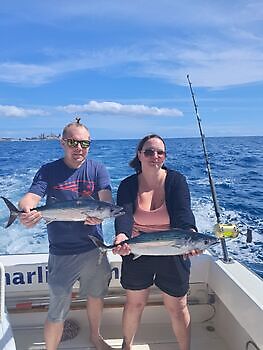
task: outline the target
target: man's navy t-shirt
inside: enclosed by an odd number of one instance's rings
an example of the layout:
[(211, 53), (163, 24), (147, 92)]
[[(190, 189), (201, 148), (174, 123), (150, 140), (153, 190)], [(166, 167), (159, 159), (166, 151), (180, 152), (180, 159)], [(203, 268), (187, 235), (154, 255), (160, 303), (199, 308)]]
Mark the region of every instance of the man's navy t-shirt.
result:
[[(43, 165), (36, 174), (28, 192), (36, 194), (42, 197), (46, 196), (46, 204), (50, 203), (54, 198), (59, 201), (71, 200), (75, 200), (81, 197), (91, 196), (95, 199), (98, 199), (98, 191), (105, 189), (111, 190), (109, 175), (104, 165), (96, 161), (88, 159), (77, 169), (69, 168), (64, 162), (62, 158), (53, 162)], [(88, 237), (89, 234), (94, 235), (102, 240), (102, 232), (101, 225), (84, 225), (83, 222), (59, 221), (55, 221), (47, 225), (47, 229), (49, 242), (49, 250), (51, 254), (58, 255), (66, 255), (77, 254), (94, 249), (94, 245)]]

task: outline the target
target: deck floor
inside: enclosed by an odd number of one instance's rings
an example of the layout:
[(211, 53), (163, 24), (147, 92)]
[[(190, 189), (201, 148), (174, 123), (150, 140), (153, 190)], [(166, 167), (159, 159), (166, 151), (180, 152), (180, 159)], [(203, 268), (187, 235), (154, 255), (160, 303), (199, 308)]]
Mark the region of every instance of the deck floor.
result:
[[(178, 345), (175, 338), (168, 318), (163, 306), (146, 308), (143, 317), (142, 322), (136, 337), (133, 350), (179, 350)], [(21, 314), (9, 315), (16, 343), (17, 350), (42, 350), (46, 349), (44, 344), (43, 335), (43, 326), (46, 315), (43, 313), (36, 313), (30, 314), (30, 320), (27, 321), (27, 314)], [(218, 336), (212, 320), (206, 321), (211, 315), (211, 311), (207, 306), (202, 306), (203, 310), (197, 312), (196, 307), (190, 309), (192, 318), (191, 337), (191, 349), (196, 350), (230, 350), (224, 343), (223, 339)], [(121, 334), (121, 308), (109, 309), (104, 310), (103, 322), (101, 332), (104, 338), (113, 349), (120, 349), (122, 341)], [(61, 342), (59, 349), (83, 350), (94, 349), (90, 343), (89, 338), (86, 314), (84, 310), (79, 311), (71, 311), (69, 317), (77, 322), (80, 326), (78, 334), (74, 339)]]

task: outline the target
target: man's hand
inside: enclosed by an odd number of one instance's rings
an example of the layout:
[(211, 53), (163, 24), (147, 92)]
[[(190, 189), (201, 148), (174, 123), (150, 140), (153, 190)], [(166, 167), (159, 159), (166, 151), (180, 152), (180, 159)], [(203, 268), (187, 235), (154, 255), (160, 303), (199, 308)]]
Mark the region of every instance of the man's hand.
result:
[(19, 216), (20, 222), (25, 226), (28, 228), (32, 228), (33, 227), (40, 221), (42, 217), (41, 213), (36, 210), (34, 210), (30, 211), (30, 209), (26, 209), (25, 212), (21, 213)]
[(85, 225), (96, 225), (101, 224), (103, 220), (93, 217), (91, 217), (87, 216), (84, 222)]
[(123, 233), (121, 233), (117, 235), (115, 239), (115, 244), (117, 244), (118, 245), (114, 248), (113, 248), (112, 252), (115, 254), (124, 255), (122, 256), (129, 255), (131, 252), (131, 250), (128, 244), (126, 243), (125, 243), (121, 245), (120, 243), (128, 239), (128, 237)]
[(42, 214), (36, 210), (31, 210), (37, 206), (41, 199), (41, 197), (33, 193), (26, 193), (24, 197), (23, 196), (19, 202), (19, 208), (24, 212), (18, 215), (21, 223), (28, 228), (31, 228), (35, 226), (41, 219), (42, 218)]

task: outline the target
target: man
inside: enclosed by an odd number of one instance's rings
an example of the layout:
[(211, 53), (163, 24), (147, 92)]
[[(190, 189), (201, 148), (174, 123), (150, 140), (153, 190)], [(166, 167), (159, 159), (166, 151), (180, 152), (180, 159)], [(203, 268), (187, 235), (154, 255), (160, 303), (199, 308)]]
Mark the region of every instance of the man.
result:
[[(102, 232), (101, 227), (101, 220), (94, 218), (87, 217), (85, 222), (63, 222), (55, 221), (47, 225), (49, 244), (49, 258), (48, 265), (49, 275), (48, 280), (50, 296), (50, 301), (48, 314), (44, 329), (44, 334), (47, 350), (54, 350), (58, 347), (63, 331), (63, 325), (70, 307), (72, 287), (76, 280), (80, 279), (80, 297), (87, 297), (87, 311), (90, 329), (90, 339), (97, 350), (111, 349), (100, 335), (100, 325), (103, 308), (103, 298), (106, 294), (111, 277), (111, 269), (106, 256), (102, 257), (102, 263), (98, 264), (99, 253), (88, 237), (89, 234), (94, 235), (101, 239)], [(112, 196), (109, 176), (104, 166), (100, 163), (87, 158), (90, 145), (90, 132), (77, 118), (77, 122), (70, 123), (64, 129), (62, 134), (61, 145), (64, 151), (64, 157), (53, 162), (43, 165), (36, 174), (28, 193), (19, 201), (19, 207), (25, 212), (20, 215), (20, 222), (27, 227), (33, 227), (41, 218), (41, 213), (31, 209), (36, 207), (42, 197), (46, 196), (47, 203), (55, 199), (61, 201), (77, 199), (81, 196), (91, 196), (95, 199), (112, 202)]]

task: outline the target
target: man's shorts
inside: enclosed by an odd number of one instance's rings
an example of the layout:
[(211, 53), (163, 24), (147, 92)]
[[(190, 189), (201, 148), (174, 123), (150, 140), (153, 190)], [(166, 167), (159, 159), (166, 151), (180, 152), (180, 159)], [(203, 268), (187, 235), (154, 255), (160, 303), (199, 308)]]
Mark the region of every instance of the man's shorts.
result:
[(111, 278), (111, 269), (106, 255), (104, 254), (100, 262), (100, 253), (98, 249), (94, 249), (84, 253), (73, 255), (49, 255), (48, 268), (48, 282), (50, 295), (50, 299), (48, 315), (48, 320), (51, 322), (59, 322), (64, 321), (70, 308), (72, 288), (75, 283), (78, 279), (80, 283), (79, 296), (82, 298), (87, 298), (88, 296), (96, 298), (102, 298), (107, 294), (108, 288)]
[(145, 289), (154, 284), (161, 290), (170, 296), (181, 297), (188, 293), (189, 287), (190, 266), (191, 264), (189, 259), (184, 260), (182, 256), (142, 256), (136, 259), (133, 259), (133, 254), (123, 257), (121, 276), (121, 284), (124, 289), (135, 290), (140, 290)]

